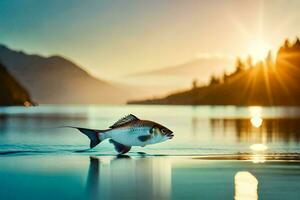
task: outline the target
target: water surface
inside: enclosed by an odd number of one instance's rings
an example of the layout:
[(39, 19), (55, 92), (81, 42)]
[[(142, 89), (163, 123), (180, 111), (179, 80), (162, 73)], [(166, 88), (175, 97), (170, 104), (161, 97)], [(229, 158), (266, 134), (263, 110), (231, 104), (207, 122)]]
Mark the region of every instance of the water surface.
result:
[[(234, 199), (297, 199), (300, 188), (300, 145), (300, 108), (294, 107), (259, 107), (161, 106), (55, 106), (50, 105), (27, 108), (19, 107), (0, 107), (0, 199)], [(143, 147), (134, 147), (128, 155), (118, 156), (111, 145), (106, 140), (91, 151), (81, 152), (89, 147), (89, 139), (76, 130), (58, 127), (68, 125), (102, 129), (106, 128), (128, 113), (134, 114), (142, 119), (149, 119), (159, 122), (174, 131), (175, 136), (172, 140), (159, 144)]]
[[(24, 151), (42, 153), (48, 152), (57, 153), (71, 153), (75, 150), (88, 148), (89, 142), (87, 138), (76, 130), (65, 128), (55, 128), (61, 126), (70, 125), (101, 129), (104, 129), (111, 125), (117, 120), (130, 112), (143, 119), (149, 119), (160, 123), (173, 130), (175, 136), (172, 140), (159, 144), (147, 146), (143, 148), (139, 147), (134, 147), (131, 152), (137, 152), (142, 151), (151, 154), (176, 155), (229, 154), (241, 152), (246, 153), (252, 152), (251, 145), (256, 144), (264, 144), (267, 148), (267, 153), (300, 153), (300, 108), (292, 107), (233, 107), (229, 106), (225, 107), (201, 106), (197, 107), (187, 106), (89, 106), (43, 106), (27, 108), (18, 107), (0, 108), (0, 117), (1, 121), (0, 128), (0, 152)], [(96, 147), (92, 152), (100, 153), (108, 155), (115, 154), (111, 145), (106, 141)]]

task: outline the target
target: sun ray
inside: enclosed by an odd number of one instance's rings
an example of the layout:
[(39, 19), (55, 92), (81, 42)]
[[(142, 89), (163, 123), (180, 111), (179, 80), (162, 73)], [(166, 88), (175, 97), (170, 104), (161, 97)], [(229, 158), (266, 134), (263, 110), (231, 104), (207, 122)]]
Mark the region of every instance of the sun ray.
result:
[(289, 90), (287, 86), (286, 87), (284, 80), (283, 82), (282, 78), (284, 75), (285, 74), (281, 74), (279, 75), (278, 71), (275, 67), (275, 69), (272, 68), (272, 71), (275, 76), (276, 80), (277, 80), (281, 87), (284, 91), (288, 97), (291, 97), (292, 95)]
[(265, 83), (267, 92), (268, 100), (271, 105), (273, 104), (273, 100), (272, 91), (270, 85), (269, 75), (269, 71), (267, 66), (264, 62), (263, 64), (262, 68), (263, 67), (264, 83)]
[(290, 53), (287, 55), (285, 55), (280, 58), (278, 58), (278, 63), (283, 65), (284, 66), (289, 67), (290, 69), (295, 71), (295, 73), (300, 73), (300, 68), (297, 66), (296, 66), (288, 61), (290, 59), (294, 57), (300, 57), (300, 54), (298, 53)]
[[(246, 83), (246, 85), (243, 91), (243, 95), (241, 96), (248, 98), (246, 101), (248, 102), (249, 100), (249, 96), (250, 98), (252, 93), (253, 93), (252, 89), (253, 91), (253, 87), (255, 80), (255, 76), (253, 76), (253, 72), (250, 72), (250, 75)], [(249, 89), (250, 91), (250, 96), (249, 93)]]
[[(252, 99), (254, 91), (255, 83), (257, 79), (257, 70), (255, 70), (252, 75), (253, 75), (252, 84), (251, 83), (249, 98)], [(253, 102), (250, 103), (253, 104)]]

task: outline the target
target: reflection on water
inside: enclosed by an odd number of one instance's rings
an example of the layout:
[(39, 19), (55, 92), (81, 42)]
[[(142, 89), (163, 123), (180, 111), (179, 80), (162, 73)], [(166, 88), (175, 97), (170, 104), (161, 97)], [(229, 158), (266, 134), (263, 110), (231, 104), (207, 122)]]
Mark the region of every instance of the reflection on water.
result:
[(250, 146), (250, 148), (253, 152), (252, 151), (252, 155), (251, 159), (253, 163), (263, 163), (267, 160), (266, 159), (265, 155), (266, 151), (268, 148), (265, 144), (254, 144)]
[(252, 153), (251, 161), (254, 163), (264, 163), (266, 160), (265, 154), (267, 149), (269, 148), (264, 144), (254, 144), (250, 146), (250, 148), (253, 152)]
[(263, 121), (262, 118), (258, 117), (252, 117), (250, 121), (253, 126), (257, 128), (261, 126)]
[(210, 122), (212, 129), (214, 135), (218, 134), (222, 134), (225, 136), (234, 132), (237, 142), (263, 143), (276, 142), (282, 142), (286, 143), (295, 142), (300, 143), (300, 118), (293, 118), (287, 119), (289, 118), (282, 119), (278, 118), (276, 119), (264, 119), (262, 124), (258, 128), (251, 123), (248, 119), (211, 119)]
[(254, 153), (251, 157), (251, 161), (256, 164), (263, 163), (266, 161), (266, 156), (264, 154), (260, 154)]
[[(143, 150), (149, 154), (180, 155), (196, 155), (212, 153), (232, 153), (245, 152), (249, 153), (252, 151), (249, 146), (255, 144), (262, 144), (268, 146), (268, 153), (281, 152), (300, 153), (300, 108), (292, 107), (238, 107), (230, 106), (226, 107), (218, 106), (128, 106), (40, 106), (31, 108), (0, 108), (0, 152), (23, 151), (44, 151), (47, 144), (50, 149), (59, 151), (55, 145), (61, 145), (65, 148), (76, 150), (84, 149), (89, 145), (86, 137), (76, 131), (69, 129), (55, 129), (54, 127), (69, 125), (103, 129), (115, 122), (115, 120), (129, 113), (133, 113), (142, 118), (156, 121), (165, 125), (174, 131), (175, 137), (171, 140), (158, 144), (146, 146)], [(116, 154), (110, 144), (104, 141), (93, 150), (112, 155)], [(132, 152), (142, 150), (138, 147), (132, 149)]]
[(251, 116), (251, 117), (250, 121), (253, 126), (257, 128), (261, 126), (263, 121), (262, 116), (261, 118), (262, 113), (260, 112), (262, 112), (262, 108), (260, 107), (251, 107), (249, 108)]
[(255, 176), (250, 173), (251, 172), (243, 171), (239, 171), (241, 172), (237, 172), (234, 178), (235, 186), (235, 200), (257, 200), (258, 198), (257, 189), (258, 191), (258, 182)]
[(12, 156), (0, 157), (0, 199), (24, 199), (37, 200), (70, 199), (74, 200), (97, 199), (106, 200), (113, 199), (130, 200), (151, 199), (155, 200), (166, 199), (179, 200), (188, 199), (210, 199), (214, 200), (227, 199), (257, 199), (257, 195), (261, 199), (299, 199), (300, 181), (300, 161), (286, 161), (268, 162), (257, 165), (247, 161), (227, 160), (203, 160), (180, 156), (168, 157), (163, 157), (152, 156), (148, 157), (134, 156), (124, 156), (120, 157), (110, 156), (101, 156), (93, 157), (78, 155), (71, 156), (37, 155), (31, 156), (25, 155), (23, 156)]
[(254, 144), (250, 146), (250, 149), (254, 151), (259, 152), (265, 151), (269, 148), (264, 144)]
[(88, 199), (101, 199), (100, 192), (99, 187), (100, 189), (99, 181), (100, 177), (99, 174), (100, 170), (99, 166), (99, 162), (97, 158), (90, 157), (90, 160), (88, 174), (86, 188)]
[(87, 192), (90, 199), (165, 199), (169, 199), (171, 191), (171, 165), (168, 158), (159, 158), (155, 159), (149, 158), (142, 158), (136, 159), (125, 155), (114, 158), (96, 157), (90, 157), (90, 163), (87, 181)]
[(262, 144), (276, 142), (283, 142), (287, 143), (292, 142), (300, 142), (300, 117), (296, 115), (289, 115), (285, 114), (286, 117), (274, 116), (271, 115), (263, 119), (263, 111), (262, 107), (256, 106), (253, 107), (249, 107), (249, 118), (241, 117), (243, 118), (225, 118), (221, 119), (215, 118), (210, 119), (210, 124), (215, 135), (216, 134), (222, 134), (224, 135), (234, 133), (236, 137), (236, 141), (239, 142), (262, 143)]
[[(74, 106), (39, 106), (27, 109), (21, 108), (0, 108), (0, 199), (81, 199), (173, 199), (177, 200), (188, 199), (255, 199), (291, 199), (299, 199), (300, 181), (299, 145), (300, 139), (300, 108), (236, 107), (219, 107), (201, 106), (197, 107), (181, 106)], [(175, 132), (174, 140), (146, 147), (141, 150), (147, 154), (139, 154), (141, 147), (134, 147), (128, 155), (115, 157), (115, 152), (110, 144), (105, 141), (92, 150), (85, 152), (78, 151), (86, 148), (89, 141), (85, 136), (71, 129), (56, 129), (50, 128), (65, 125), (72, 125), (95, 128), (105, 128), (119, 118), (128, 113), (133, 113), (144, 119), (152, 119), (169, 127)], [(272, 159), (289, 161), (267, 162)], [(191, 159), (185, 155), (195, 155)]]

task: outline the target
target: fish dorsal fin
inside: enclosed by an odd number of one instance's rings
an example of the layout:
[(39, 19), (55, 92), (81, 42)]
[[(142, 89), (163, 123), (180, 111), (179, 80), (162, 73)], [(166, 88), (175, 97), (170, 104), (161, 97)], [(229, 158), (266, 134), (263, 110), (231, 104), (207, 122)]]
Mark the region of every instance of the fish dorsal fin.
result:
[(119, 127), (130, 122), (139, 120), (139, 118), (138, 118), (132, 114), (130, 114), (120, 119), (111, 126), (108, 128), (114, 128)]

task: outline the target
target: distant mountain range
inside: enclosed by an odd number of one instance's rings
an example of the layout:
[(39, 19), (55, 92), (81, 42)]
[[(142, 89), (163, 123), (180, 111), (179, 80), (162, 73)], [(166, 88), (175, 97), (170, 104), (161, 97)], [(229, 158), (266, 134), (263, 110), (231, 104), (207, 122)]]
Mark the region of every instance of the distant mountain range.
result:
[(123, 103), (130, 98), (137, 97), (131, 94), (135, 93), (132, 89), (128, 89), (125, 85), (119, 85), (100, 80), (92, 76), (82, 69), (82, 68), (66, 58), (59, 56), (44, 57), (39, 55), (30, 55), (20, 51), (12, 50), (3, 45), (0, 45), (0, 61), (5, 65), (7, 69), (29, 92), (33, 100), (38, 103), (63, 104), (105, 103), (110, 104)]
[(29, 94), (10, 73), (6, 70), (5, 66), (1, 63), (0, 64), (0, 104), (1, 106), (6, 105), (4, 106), (11, 105), (31, 105), (31, 100)]
[(234, 60), (228, 57), (212, 56), (210, 57), (201, 57), (193, 59), (184, 63), (149, 71), (142, 72), (133, 74), (127, 76), (123, 79), (127, 83), (139, 85), (143, 85), (145, 88), (149, 88), (151, 94), (156, 96), (172, 92), (176, 90), (180, 90), (190, 88), (194, 79), (200, 83), (204, 84), (208, 82), (211, 75), (221, 75), (226, 71), (228, 72), (233, 70)]
[(155, 70), (144, 72), (134, 74), (131, 76), (149, 76), (153, 75), (164, 76), (181, 76), (193, 78), (199, 78), (199, 74), (203, 75), (202, 79), (207, 79), (210, 75), (215, 73), (217, 74), (221, 74), (226, 70), (227, 70), (232, 67), (233, 61), (232, 59), (226, 57), (222, 57), (213, 56), (209, 57), (196, 58), (181, 64), (176, 65), (162, 68)]
[(194, 88), (180, 92), (172, 94), (162, 98), (158, 98), (139, 101), (130, 101), (129, 104), (162, 104), (185, 105), (266, 105), (300, 105), (300, 42), (299, 39), (291, 46), (287, 40), (285, 43), (279, 50), (274, 63), (270, 57), (267, 57), (265, 61), (257, 63), (252, 66), (246, 67), (246, 62), (237, 67), (236, 71), (227, 76), (219, 79), (215, 79), (208, 85), (199, 87), (195, 86)]
[(4, 45), (0, 45), (0, 60), (5, 66), (9, 72), (28, 91), (34, 101), (38, 103), (55, 104), (120, 104), (125, 103), (131, 99), (142, 99), (157, 96), (191, 87), (192, 80), (196, 79), (201, 83), (206, 83), (211, 74), (221, 74), (232, 66), (232, 59), (217, 57), (195, 59), (185, 63), (151, 71), (130, 75), (119, 79), (118, 82), (108, 82), (92, 76), (75, 63), (61, 56), (54, 56), (46, 57), (38, 55), (33, 55), (11, 49)]

